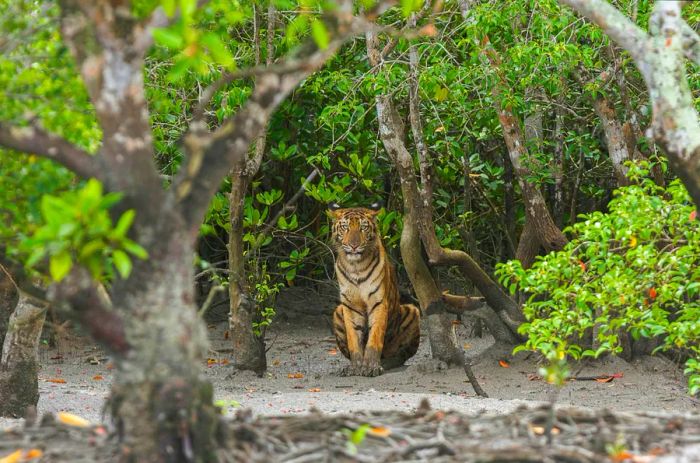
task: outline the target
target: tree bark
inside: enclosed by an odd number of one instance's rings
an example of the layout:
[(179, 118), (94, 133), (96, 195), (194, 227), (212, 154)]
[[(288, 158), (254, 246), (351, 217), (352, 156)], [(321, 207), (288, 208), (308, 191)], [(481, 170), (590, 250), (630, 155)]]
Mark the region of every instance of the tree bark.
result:
[(620, 46), (629, 52), (644, 78), (648, 90), (653, 112), (652, 125), (655, 140), (665, 153), (673, 170), (683, 182), (695, 204), (700, 208), (700, 120), (687, 79), (685, 57), (700, 64), (700, 37), (681, 17), (682, 2), (671, 1), (656, 2), (650, 20), (649, 33), (645, 32), (609, 3), (601, 0), (559, 0), (573, 8), (596, 24)]
[[(519, 184), (525, 205), (526, 222), (531, 228), (525, 238), (536, 237), (538, 243), (548, 252), (562, 249), (569, 242), (554, 222), (548, 209), (544, 198), (538, 187), (529, 181), (531, 173), (527, 164), (529, 157), (525, 138), (520, 127), (520, 122), (510, 107), (502, 105), (502, 88), (508, 85), (507, 81), (501, 68), (501, 59), (495, 49), (489, 44), (487, 39), (484, 45), (484, 53), (498, 77), (492, 88), (493, 99), (512, 165)], [(530, 251), (535, 243), (526, 243), (521, 246), (519, 243), (518, 249)], [(524, 262), (523, 264), (526, 268), (533, 262)], [(516, 258), (529, 257), (529, 255), (519, 256), (516, 252)]]
[(0, 267), (0, 354), (2, 354), (2, 348), (7, 330), (8, 326), (9, 320), (17, 304), (18, 298), (18, 293), (10, 277)]
[(7, 334), (4, 340), (0, 365), (0, 416), (19, 418), (25, 415), (27, 407), (36, 406), (39, 398), (38, 383), (38, 372), (39, 368), (38, 347), (46, 313), (45, 303), (37, 301), (28, 295), (20, 292), (18, 302), (9, 320)]
[(158, 235), (159, 244), (149, 246), (150, 261), (135, 267), (131, 277), (124, 284), (114, 285), (114, 311), (133, 315), (124, 319), (124, 337), (129, 346), (128, 351), (117, 358), (118, 369), (109, 399), (112, 414), (123, 437), (124, 444), (139, 461), (209, 461), (214, 459), (212, 442), (219, 419), (218, 411), (213, 405), (213, 389), (201, 373), (208, 346), (206, 330), (198, 316), (194, 301), (193, 241), (184, 236), (182, 218), (173, 216), (168, 228), (173, 231), (161, 230)]
[[(104, 183), (107, 190), (123, 192), (122, 200), (113, 210), (115, 217), (128, 208), (137, 211), (129, 235), (148, 252), (148, 260), (134, 260), (130, 278), (114, 280), (111, 305), (87, 270), (76, 265), (61, 282), (51, 285), (47, 294), (50, 304), (70, 312), (114, 357), (116, 372), (109, 402), (121, 438), (122, 460), (144, 462), (214, 461), (219, 414), (213, 403), (212, 386), (200, 374), (207, 349), (206, 330), (195, 308), (193, 258), (196, 238), (210, 200), (238, 160), (245, 159), (252, 142), (261, 134), (272, 113), (297, 85), (331, 58), (348, 39), (376, 27), (370, 18), (353, 16), (351, 3), (343, 0), (325, 23), (332, 38), (322, 50), (311, 41), (299, 47), (296, 54), (277, 66), (249, 71), (258, 77), (252, 95), (236, 114), (212, 132), (203, 117), (194, 117), (181, 143), (186, 158), (170, 189), (164, 190), (155, 162), (151, 128), (143, 81), (144, 56), (153, 42), (150, 32), (171, 22), (159, 8), (148, 18), (134, 18), (128, 1), (59, 0), (62, 35), (77, 64), (103, 134), (100, 151), (93, 157), (60, 137), (45, 133), (34, 125), (20, 129), (0, 122), (0, 145), (56, 160), (83, 177), (94, 175)], [(201, 105), (206, 105), (217, 88), (221, 88), (231, 76), (227, 74), (206, 91)], [(385, 10), (383, 1), (367, 13), (373, 17)]]
[(624, 133), (623, 126), (617, 117), (609, 99), (604, 96), (599, 96), (593, 100), (594, 109), (602, 124), (605, 136), (608, 153), (612, 163), (615, 176), (618, 186), (622, 186), (630, 184), (626, 176), (628, 168), (623, 164), (632, 159), (631, 153), (629, 152), (628, 147)]
[(264, 147), (264, 141), (258, 140), (255, 150), (255, 157), (252, 161), (251, 172), (247, 169), (244, 162), (234, 168), (231, 174), (232, 188), (229, 198), (231, 230), (229, 236), (229, 287), (230, 307), (229, 328), (234, 351), (234, 367), (243, 370), (252, 370), (261, 375), (266, 369), (265, 343), (264, 339), (255, 335), (253, 331), (253, 323), (255, 316), (256, 305), (249, 292), (249, 287), (246, 276), (243, 236), (243, 209), (246, 192), (253, 175), (257, 172)]
[[(231, 171), (231, 192), (229, 198), (229, 206), (231, 230), (229, 236), (229, 289), (230, 305), (229, 328), (234, 351), (234, 366), (241, 370), (252, 370), (261, 375), (267, 368), (264, 337), (255, 335), (253, 328), (257, 307), (250, 294), (244, 255), (243, 230), (243, 212), (246, 193), (250, 183), (259, 170), (264, 155), (266, 144), (266, 129), (256, 140), (252, 156), (238, 160)], [(268, 7), (266, 55), (266, 63), (269, 67), (273, 63), (275, 8), (271, 2)], [(257, 67), (261, 64), (260, 29), (260, 16), (256, 10), (254, 17), (255, 62)]]

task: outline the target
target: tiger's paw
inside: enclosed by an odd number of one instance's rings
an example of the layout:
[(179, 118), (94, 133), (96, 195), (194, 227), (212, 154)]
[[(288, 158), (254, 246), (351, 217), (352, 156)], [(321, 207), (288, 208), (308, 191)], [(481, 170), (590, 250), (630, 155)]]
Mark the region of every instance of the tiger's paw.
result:
[(360, 376), (370, 377), (374, 377), (378, 376), (382, 374), (384, 370), (382, 366), (378, 364), (372, 365), (363, 365), (360, 371)]
[(339, 373), (339, 376), (344, 376), (342, 377), (351, 376), (362, 376), (361, 370), (362, 370), (361, 366), (358, 366), (350, 364), (352, 365), (347, 365), (342, 368)]
[(383, 373), (383, 369), (381, 365), (380, 360), (381, 355), (375, 348), (368, 347), (365, 352), (365, 353), (360, 372), (360, 376), (373, 377), (378, 376)]

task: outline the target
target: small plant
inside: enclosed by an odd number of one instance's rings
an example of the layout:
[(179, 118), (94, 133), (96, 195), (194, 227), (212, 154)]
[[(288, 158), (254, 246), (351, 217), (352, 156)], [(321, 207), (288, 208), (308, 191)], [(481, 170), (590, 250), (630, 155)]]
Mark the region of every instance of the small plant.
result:
[(214, 405), (219, 408), (222, 415), (225, 415), (228, 410), (232, 408), (237, 408), (241, 407), (241, 403), (235, 400), (229, 400), (219, 399), (214, 401)]
[(267, 271), (267, 267), (263, 265), (259, 276), (252, 274), (249, 277), (251, 285), (255, 287), (254, 298), (256, 305), (256, 317), (253, 323), (253, 333), (258, 337), (263, 337), (267, 327), (271, 325), (272, 321), (276, 314), (274, 307), (274, 301), (283, 285), (282, 283), (273, 283), (270, 275)]
[(354, 431), (346, 428), (341, 430), (345, 434), (347, 438), (346, 447), (346, 451), (351, 455), (357, 455), (358, 451), (358, 447), (361, 445), (370, 429), (370, 424), (364, 424), (355, 429)]
[(283, 261), (279, 263), (279, 267), (285, 270), (285, 278), (290, 285), (298, 273), (297, 272), (303, 268), (305, 259), (308, 255), (310, 250), (307, 246), (300, 251), (295, 249), (290, 252), (288, 259)]

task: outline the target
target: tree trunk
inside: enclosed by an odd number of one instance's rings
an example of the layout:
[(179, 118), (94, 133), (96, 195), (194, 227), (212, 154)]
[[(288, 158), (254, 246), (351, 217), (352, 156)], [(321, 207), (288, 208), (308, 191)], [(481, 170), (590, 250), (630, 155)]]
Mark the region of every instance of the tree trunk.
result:
[(23, 417), (28, 406), (36, 406), (39, 398), (38, 383), (38, 372), (39, 368), (38, 351), (39, 340), (42, 330), (46, 313), (45, 304), (35, 300), (26, 294), (20, 293), (19, 300), (9, 320), (7, 334), (4, 341), (0, 363), (0, 416), (13, 417)]
[[(117, 369), (110, 397), (111, 411), (123, 440), (126, 456), (132, 455), (131, 461), (146, 462), (214, 461), (214, 437), (219, 415), (213, 404), (213, 387), (201, 374), (208, 347), (206, 328), (198, 315), (194, 302), (194, 275), (192, 261), (194, 242), (183, 233), (162, 231), (157, 237), (165, 242), (152, 249), (149, 261), (135, 267), (131, 277), (125, 283), (115, 285), (114, 307), (117, 312), (133, 314), (124, 318), (124, 332), (129, 348), (125, 355), (115, 357)], [(186, 227), (174, 220), (171, 230), (181, 230)]]
[(452, 318), (446, 312), (440, 289), (437, 285), (423, 257), (420, 235), (414, 216), (415, 212), (405, 190), (407, 183), (401, 180), (404, 200), (404, 223), (400, 241), (401, 255), (410, 281), (415, 291), (422, 311), (424, 315), (428, 312), (428, 308), (432, 306), (431, 314), (427, 314), (428, 326), (428, 335), (432, 357), (444, 361), (449, 364), (457, 364), (460, 358), (455, 354), (457, 347), (456, 337), (451, 322)]
[(564, 173), (565, 125), (563, 108), (565, 91), (562, 92), (555, 110), (555, 131), (554, 138), (555, 138), (553, 166), (554, 183), (553, 188), (553, 205), (552, 209), (554, 222), (557, 227), (562, 229), (564, 225), (564, 212), (565, 208), (564, 191)]
[[(241, 370), (252, 370), (261, 375), (267, 368), (264, 337), (255, 335), (253, 328), (257, 307), (249, 292), (244, 254), (243, 233), (243, 211), (245, 196), (250, 182), (259, 170), (266, 147), (266, 129), (262, 133), (256, 140), (252, 157), (240, 160), (233, 168), (231, 174), (232, 189), (229, 198), (231, 230), (229, 236), (229, 286), (230, 306), (229, 329), (234, 351), (234, 366)], [(274, 37), (275, 7), (271, 2), (268, 7), (266, 65), (271, 65), (273, 61), (274, 47)], [(261, 64), (260, 29), (261, 15), (256, 7), (254, 19), (255, 60), (257, 65)]]
[(248, 284), (246, 276), (243, 236), (243, 210), (245, 195), (249, 182), (249, 177), (246, 173), (245, 168), (233, 171), (231, 176), (232, 182), (232, 189), (230, 195), (230, 216), (231, 230), (229, 236), (229, 286), (230, 306), (229, 329), (234, 351), (234, 367), (243, 370), (252, 370), (261, 375), (266, 369), (266, 360), (264, 339), (255, 335), (253, 329), (256, 306), (248, 293)]
[(632, 159), (631, 153), (628, 150), (628, 145), (624, 133), (623, 126), (618, 119), (612, 106), (609, 99), (605, 97), (599, 97), (594, 100), (593, 105), (603, 127), (608, 151), (613, 167), (618, 186), (628, 185), (629, 182), (626, 176), (628, 169), (623, 163)]
[(493, 100), (516, 177), (521, 188), (526, 214), (526, 222), (530, 223), (541, 246), (548, 252), (562, 249), (569, 242), (559, 228), (555, 225), (544, 198), (538, 187), (529, 181), (530, 171), (527, 164), (529, 156), (519, 121), (509, 106), (503, 106), (501, 100), (503, 90), (508, 84), (501, 68), (501, 59), (495, 49), (487, 42), (484, 49), (484, 53), (498, 77), (492, 88)]
[(7, 330), (9, 320), (18, 302), (18, 293), (10, 277), (0, 268), (0, 354), (2, 354), (2, 348)]

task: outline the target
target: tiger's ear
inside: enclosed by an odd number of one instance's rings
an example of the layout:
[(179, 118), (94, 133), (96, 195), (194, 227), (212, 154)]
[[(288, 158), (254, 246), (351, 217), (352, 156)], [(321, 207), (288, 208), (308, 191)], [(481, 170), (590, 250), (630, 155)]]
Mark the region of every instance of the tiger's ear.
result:
[(331, 218), (335, 219), (339, 217), (339, 212), (338, 212), (341, 208), (341, 206), (334, 202), (328, 204), (328, 214)]
[(376, 217), (379, 213), (383, 207), (383, 204), (380, 202), (376, 202), (372, 204), (371, 204), (368, 209), (371, 211), (372, 211), (372, 215)]

